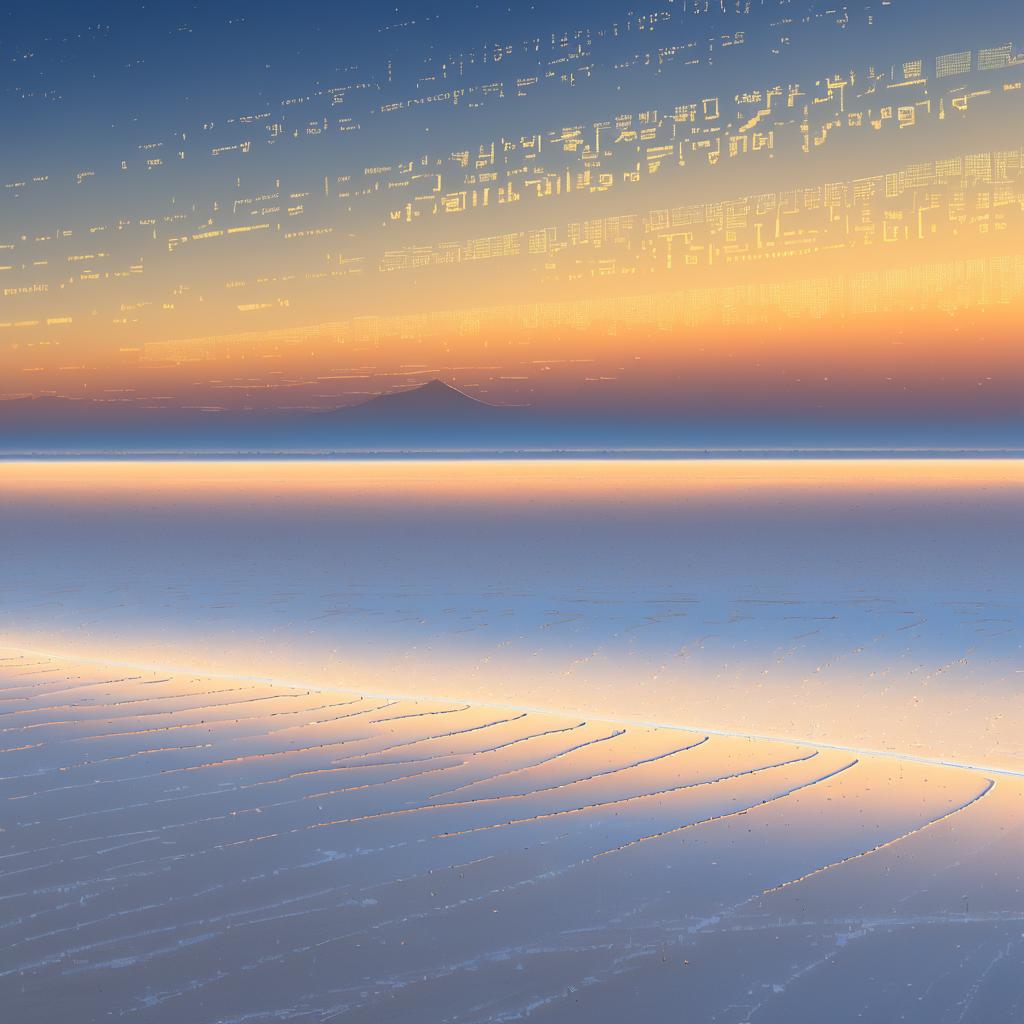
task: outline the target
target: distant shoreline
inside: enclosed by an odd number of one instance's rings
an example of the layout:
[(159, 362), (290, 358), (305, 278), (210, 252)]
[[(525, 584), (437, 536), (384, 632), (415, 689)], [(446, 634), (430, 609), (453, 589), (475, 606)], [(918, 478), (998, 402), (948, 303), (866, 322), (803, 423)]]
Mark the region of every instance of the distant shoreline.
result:
[(491, 460), (677, 460), (754, 459), (776, 460), (795, 459), (1016, 459), (1024, 457), (1023, 448), (800, 448), (778, 447), (774, 448), (691, 448), (641, 449), (619, 448), (584, 449), (559, 448), (485, 449), (423, 449), (252, 451), (125, 450), (0, 452), (0, 462), (47, 461), (365, 461), (379, 460), (456, 461)]

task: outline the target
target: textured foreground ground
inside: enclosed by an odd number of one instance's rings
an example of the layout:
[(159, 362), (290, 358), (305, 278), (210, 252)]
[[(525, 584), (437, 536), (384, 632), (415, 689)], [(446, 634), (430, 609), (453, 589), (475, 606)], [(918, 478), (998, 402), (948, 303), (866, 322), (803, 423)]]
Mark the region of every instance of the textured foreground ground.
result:
[(10, 1022), (138, 1020), (142, 1022), (376, 1021), (823, 1021), (1010, 1022), (1024, 1020), (1024, 779), (805, 746), (472, 706), (402, 701), (214, 678), (167, 677), (0, 651), (0, 1006)]

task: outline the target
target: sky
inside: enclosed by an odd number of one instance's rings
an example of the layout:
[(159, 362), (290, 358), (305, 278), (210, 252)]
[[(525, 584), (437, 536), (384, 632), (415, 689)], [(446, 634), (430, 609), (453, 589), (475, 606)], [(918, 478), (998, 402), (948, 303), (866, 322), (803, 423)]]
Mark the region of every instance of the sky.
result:
[(285, 5), (234, 1), (211, 4), (58, 3), (5, 9), (0, 25), (0, 397), (57, 396), (133, 406), (219, 410), (335, 407), (438, 377), (490, 403), (635, 414), (862, 421), (991, 424), (994, 440), (1021, 422), (1024, 369), (1017, 330), (1024, 303), (1024, 9), (1014, 0), (856, 0), (664, 0), (640, 7), (618, 2), (333, 4), (301, 0)]

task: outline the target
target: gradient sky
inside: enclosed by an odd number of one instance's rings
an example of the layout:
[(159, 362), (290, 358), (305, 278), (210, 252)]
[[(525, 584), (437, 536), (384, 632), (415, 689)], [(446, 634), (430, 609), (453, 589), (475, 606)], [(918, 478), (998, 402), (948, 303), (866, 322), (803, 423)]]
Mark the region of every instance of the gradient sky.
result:
[(300, 1), (286, 5), (66, 3), (6, 10), (0, 20), (0, 394), (7, 398), (46, 394), (148, 405), (220, 408), (334, 406), (437, 375), (488, 401), (601, 409), (964, 420), (1019, 418), (1024, 377), (1018, 327), (1024, 304), (1024, 8), (1011, 0), (857, 0), (666, 0), (647, 9), (616, 2), (331, 4)]

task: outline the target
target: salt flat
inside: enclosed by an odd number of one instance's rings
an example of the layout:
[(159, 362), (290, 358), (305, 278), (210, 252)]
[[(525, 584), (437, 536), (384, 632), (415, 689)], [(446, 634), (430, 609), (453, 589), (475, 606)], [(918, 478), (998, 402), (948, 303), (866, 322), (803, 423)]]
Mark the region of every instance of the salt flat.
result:
[(402, 700), (212, 676), (168, 675), (3, 650), (0, 662), (0, 997), (5, 1019), (20, 1022), (136, 1020), (141, 1022), (372, 1021), (692, 1021), (707, 1022), (832, 1021), (1009, 1022), (1024, 1016), (1024, 784), (1013, 772), (994, 773), (821, 747), (461, 703)]
[(1023, 547), (1019, 522), (1024, 500), (1024, 461), (1011, 459), (440, 461), (145, 462), (11, 462), (0, 473), (0, 644), (105, 660), (112, 650), (120, 660), (211, 674), (241, 674), (415, 697), (514, 705), (839, 744), (1014, 770), (1024, 770)]

